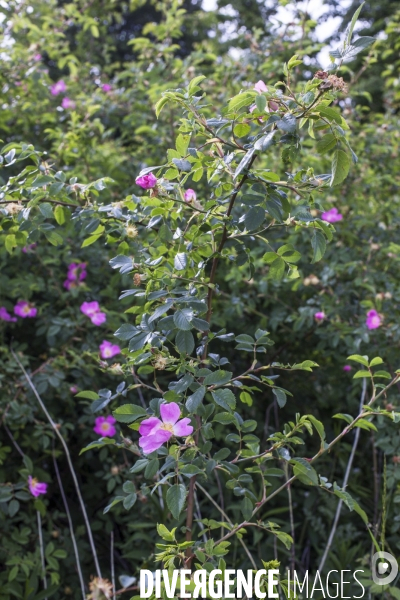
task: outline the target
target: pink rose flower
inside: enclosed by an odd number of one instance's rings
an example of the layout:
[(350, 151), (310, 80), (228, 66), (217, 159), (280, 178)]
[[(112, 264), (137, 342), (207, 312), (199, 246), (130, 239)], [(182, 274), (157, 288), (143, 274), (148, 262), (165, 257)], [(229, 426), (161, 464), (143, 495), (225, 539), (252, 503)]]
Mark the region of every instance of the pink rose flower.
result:
[(103, 324), (106, 320), (107, 318), (105, 313), (103, 312), (97, 312), (96, 314), (91, 317), (91, 321), (94, 325), (99, 326)]
[(99, 345), (100, 355), (102, 359), (106, 359), (111, 358), (117, 355), (121, 352), (121, 350), (119, 346), (108, 341), (104, 340), (100, 346)]
[(259, 93), (266, 92), (268, 91), (268, 89), (265, 83), (261, 80), (259, 80), (255, 85), (253, 89)]
[(376, 310), (371, 310), (367, 313), (366, 324), (367, 328), (371, 330), (374, 329), (379, 328), (382, 322), (382, 320), (380, 316)]
[(148, 189), (153, 188), (157, 185), (157, 178), (152, 174), (154, 173), (149, 173), (149, 174), (142, 176), (137, 177), (135, 181), (136, 181), (137, 186), (138, 185), (144, 189)]
[(18, 316), (25, 318), (29, 317), (29, 318), (38, 316), (37, 315), (37, 309), (32, 306), (28, 301), (20, 300), (20, 302), (19, 300), (14, 308), (14, 313)]
[(106, 417), (100, 416), (95, 419), (95, 425), (93, 429), (95, 433), (103, 437), (113, 437), (116, 433), (116, 429), (114, 426), (116, 419), (110, 415)]
[(145, 420), (140, 424), (139, 431), (140, 435), (139, 444), (145, 454), (150, 454), (159, 448), (173, 436), (180, 437), (185, 437), (193, 434), (193, 428), (190, 424), (190, 418), (184, 418), (179, 420), (181, 413), (179, 405), (173, 402), (168, 404), (161, 404), (160, 409), (162, 421), (156, 417), (151, 417)]
[(344, 365), (343, 367), (343, 371), (348, 372), (350, 372), (352, 369), (353, 368), (349, 365)]
[(0, 307), (0, 320), (6, 321), (9, 322), (16, 322), (17, 320), (17, 318), (13, 317), (10, 315), (5, 307)]
[(28, 483), (29, 489), (31, 493), (34, 497), (37, 497), (42, 494), (46, 494), (47, 490), (48, 484), (39, 481), (31, 476), (29, 476), (28, 479)]
[(192, 189), (191, 190), (190, 188), (186, 190), (184, 194), (184, 200), (189, 203), (196, 200), (197, 198), (196, 192)]
[(112, 90), (112, 86), (110, 84), (106, 83), (102, 85), (101, 88), (103, 92), (108, 92)]
[(64, 97), (61, 103), (62, 108), (67, 109), (73, 109), (76, 107), (76, 103), (74, 101), (67, 97)]
[(340, 213), (339, 213), (337, 208), (335, 207), (321, 214), (321, 219), (330, 223), (334, 223), (342, 220), (344, 216)]
[(314, 317), (317, 321), (321, 321), (325, 319), (326, 318), (326, 314), (322, 311), (321, 311), (314, 313)]
[(87, 277), (87, 273), (85, 269), (86, 267), (86, 263), (71, 263), (68, 267), (67, 279), (71, 281), (75, 281), (77, 280), (82, 281)]
[(57, 82), (51, 85), (50, 87), (50, 91), (53, 96), (56, 96), (66, 91), (66, 86), (65, 82), (62, 79)]

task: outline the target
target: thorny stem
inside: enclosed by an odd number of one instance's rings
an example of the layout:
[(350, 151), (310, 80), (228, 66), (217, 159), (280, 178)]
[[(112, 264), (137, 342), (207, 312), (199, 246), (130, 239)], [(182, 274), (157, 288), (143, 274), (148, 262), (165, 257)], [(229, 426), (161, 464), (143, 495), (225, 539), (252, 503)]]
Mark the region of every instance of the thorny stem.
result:
[(65, 453), (76, 490), (86, 526), (97, 574), (98, 578), (102, 578), (99, 564), (89, 521), (85, 505), (81, 493), (77, 477), (73, 465), (67, 444), (64, 439), (49, 413), (31, 379), (13, 349), (11, 347), (11, 353), (24, 375), (36, 398), (39, 404), (57, 437), (59, 438)]

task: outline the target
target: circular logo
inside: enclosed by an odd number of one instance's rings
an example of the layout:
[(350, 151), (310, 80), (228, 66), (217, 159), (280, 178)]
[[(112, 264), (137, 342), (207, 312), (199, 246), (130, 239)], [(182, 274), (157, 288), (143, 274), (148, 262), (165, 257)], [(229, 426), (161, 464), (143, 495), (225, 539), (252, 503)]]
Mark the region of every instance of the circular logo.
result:
[(372, 577), (375, 584), (383, 586), (391, 583), (396, 578), (399, 569), (398, 564), (395, 558), (387, 552), (379, 551), (373, 555), (371, 568), (372, 570)]

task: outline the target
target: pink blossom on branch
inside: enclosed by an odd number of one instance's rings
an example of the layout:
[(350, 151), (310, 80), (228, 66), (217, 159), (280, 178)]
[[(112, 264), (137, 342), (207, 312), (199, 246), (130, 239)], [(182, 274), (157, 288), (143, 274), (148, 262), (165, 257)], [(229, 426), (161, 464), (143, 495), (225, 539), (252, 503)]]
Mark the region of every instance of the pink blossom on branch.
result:
[(117, 355), (120, 354), (121, 350), (119, 346), (105, 340), (100, 345), (99, 347), (100, 353), (101, 358), (104, 359), (112, 358)]
[(50, 86), (50, 91), (53, 96), (56, 96), (66, 91), (67, 88), (65, 83), (62, 79)]
[(19, 301), (18, 301), (14, 308), (14, 313), (22, 318), (29, 318), (36, 317), (37, 315), (37, 309), (32, 306), (28, 301), (21, 300)]
[(68, 267), (67, 279), (71, 281), (75, 281), (77, 280), (81, 281), (85, 279), (87, 277), (87, 273), (85, 269), (86, 267), (86, 263), (71, 263)]
[(152, 174), (154, 173), (149, 173), (149, 174), (142, 176), (137, 177), (135, 181), (137, 185), (143, 188), (144, 189), (149, 189), (154, 188), (157, 184), (157, 178)]
[(105, 313), (103, 312), (97, 312), (96, 314), (91, 317), (91, 321), (94, 325), (99, 326), (106, 322), (106, 320), (107, 318)]
[(265, 83), (261, 80), (259, 80), (255, 85), (253, 89), (259, 93), (266, 92), (268, 91), (268, 89)]
[(343, 367), (343, 371), (348, 372), (350, 372), (352, 369), (353, 368), (349, 365), (344, 365)]
[(103, 92), (108, 92), (112, 90), (112, 86), (110, 84), (106, 83), (102, 85), (101, 88)]
[(321, 321), (325, 319), (326, 318), (326, 314), (322, 311), (321, 311), (314, 313), (314, 317), (317, 321)]
[(31, 476), (29, 476), (28, 479), (28, 483), (29, 489), (31, 493), (34, 497), (37, 497), (42, 494), (46, 494), (47, 490), (48, 484), (39, 481)]
[(100, 307), (98, 301), (94, 301), (90, 302), (85, 302), (81, 304), (80, 310), (84, 315), (89, 317), (91, 321), (94, 325), (98, 326), (106, 321), (106, 314), (100, 311)]
[(61, 103), (62, 108), (67, 110), (69, 109), (73, 109), (76, 107), (76, 103), (74, 101), (67, 97), (64, 97)]
[(366, 324), (367, 328), (370, 330), (374, 329), (379, 328), (382, 323), (382, 320), (380, 316), (376, 310), (371, 310), (367, 313)]
[(110, 415), (106, 417), (100, 416), (95, 419), (95, 425), (93, 429), (95, 433), (103, 437), (113, 437), (116, 433), (116, 429), (114, 426), (116, 419)]
[(6, 321), (9, 322), (16, 322), (17, 320), (17, 318), (13, 317), (10, 315), (5, 307), (0, 307), (0, 320)]
[(190, 188), (186, 190), (184, 194), (184, 200), (189, 203), (196, 200), (197, 198), (196, 191)]
[(187, 437), (193, 433), (193, 428), (190, 424), (190, 418), (184, 418), (179, 420), (181, 413), (180, 409), (177, 403), (172, 402), (168, 404), (161, 404), (160, 408), (161, 420), (156, 417), (151, 417), (143, 421), (138, 429), (141, 436), (139, 440), (139, 445), (145, 454), (150, 454), (159, 448), (173, 436), (180, 437)]
[(321, 214), (321, 219), (330, 223), (334, 223), (342, 220), (344, 216), (340, 213), (336, 207), (333, 207), (333, 208)]

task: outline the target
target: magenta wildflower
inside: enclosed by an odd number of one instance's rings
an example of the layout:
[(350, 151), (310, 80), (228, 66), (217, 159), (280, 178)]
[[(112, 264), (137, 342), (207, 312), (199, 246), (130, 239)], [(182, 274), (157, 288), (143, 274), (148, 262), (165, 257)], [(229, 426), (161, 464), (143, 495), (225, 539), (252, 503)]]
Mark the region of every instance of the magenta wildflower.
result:
[(135, 181), (137, 185), (138, 185), (144, 189), (148, 189), (153, 188), (157, 185), (157, 178), (152, 174), (154, 173), (149, 173), (149, 174), (142, 176), (137, 177)]
[(192, 189), (191, 190), (190, 188), (186, 190), (184, 194), (184, 200), (189, 203), (196, 200), (197, 198), (196, 192)]
[(22, 252), (25, 253), (29, 253), (35, 249), (37, 245), (37, 243), (33, 243), (29, 245), (22, 248)]
[(100, 355), (102, 359), (106, 359), (111, 358), (119, 354), (120, 354), (121, 350), (119, 346), (110, 342), (103, 340), (102, 344), (99, 346), (100, 354)]
[(321, 214), (321, 219), (330, 223), (334, 223), (342, 220), (344, 216), (340, 213), (336, 207), (333, 207), (333, 208)]
[(39, 61), (42, 59), (42, 55), (39, 53), (35, 54), (33, 57), (34, 61), (38, 62)]
[(371, 330), (374, 329), (379, 328), (382, 322), (382, 320), (380, 316), (376, 310), (371, 310), (367, 313), (366, 324), (367, 328)]
[(70, 385), (69, 391), (73, 394), (77, 394), (78, 392), (78, 387), (74, 385), (72, 385), (71, 387)]
[(67, 266), (69, 267), (68, 268), (67, 279), (71, 281), (83, 281), (87, 276), (86, 267), (86, 263), (72, 263)]
[(314, 317), (317, 321), (321, 321), (325, 319), (326, 318), (326, 314), (322, 311), (321, 311), (314, 313)]
[(13, 317), (10, 315), (5, 307), (0, 307), (0, 320), (6, 321), (9, 322), (16, 322), (17, 320), (17, 318)]
[(65, 92), (67, 88), (65, 83), (62, 79), (57, 82), (51, 85), (50, 87), (50, 91), (53, 96), (57, 96), (61, 93)]
[(110, 84), (106, 83), (102, 85), (101, 88), (103, 92), (108, 92), (112, 90), (112, 86)]
[(349, 365), (344, 365), (343, 367), (343, 371), (348, 372), (352, 370), (352, 367)]
[(28, 483), (29, 489), (31, 493), (34, 497), (37, 497), (42, 494), (46, 494), (47, 490), (48, 484), (39, 481), (31, 476), (29, 476), (28, 479)]
[(97, 301), (91, 302), (85, 302), (81, 305), (80, 309), (82, 313), (90, 318), (91, 322), (95, 325), (99, 326), (106, 321), (106, 314), (100, 311), (100, 307)]
[(37, 309), (27, 301), (21, 300), (19, 301), (18, 301), (14, 308), (14, 313), (18, 316), (22, 317), (23, 318), (32, 317), (36, 317), (37, 315)]
[(76, 103), (74, 101), (67, 97), (64, 97), (61, 103), (62, 108), (66, 109), (66, 110), (70, 109), (74, 109), (76, 107)]
[(268, 91), (268, 89), (265, 83), (261, 80), (259, 80), (255, 85), (253, 89), (259, 93), (266, 92)]
[(181, 413), (180, 409), (177, 403), (172, 402), (168, 404), (161, 404), (160, 408), (161, 420), (156, 417), (151, 417), (143, 421), (140, 425), (139, 432), (142, 437), (139, 440), (139, 445), (145, 454), (150, 454), (159, 448), (173, 436), (180, 437), (185, 437), (192, 434), (193, 428), (190, 424), (190, 418), (184, 418), (179, 420)]
[(116, 429), (114, 426), (116, 419), (110, 415), (106, 417), (100, 416), (95, 419), (95, 425), (93, 429), (95, 433), (103, 437), (113, 437), (116, 433)]

